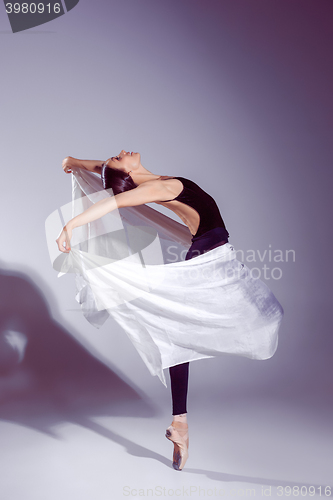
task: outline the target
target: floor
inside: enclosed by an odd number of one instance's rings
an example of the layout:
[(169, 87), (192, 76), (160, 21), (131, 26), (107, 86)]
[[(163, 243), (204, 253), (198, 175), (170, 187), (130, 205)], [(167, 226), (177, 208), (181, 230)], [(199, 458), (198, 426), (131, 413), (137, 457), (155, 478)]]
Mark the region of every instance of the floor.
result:
[(1, 478), (0, 499), (12, 500), (103, 500), (140, 497), (144, 498), (175, 497), (185, 498), (292, 497), (298, 496), (319, 498), (330, 496), (332, 484), (332, 428), (330, 411), (306, 400), (295, 402), (264, 397), (237, 396), (214, 400), (209, 394), (193, 401), (188, 416), (190, 435), (190, 456), (183, 471), (176, 471), (171, 467), (172, 445), (164, 436), (165, 428), (171, 423), (170, 412), (161, 410), (165, 405), (164, 399), (151, 401), (144, 394), (114, 397), (113, 405), (98, 412), (89, 411), (82, 400), (74, 407), (67, 404), (65, 398), (48, 399), (35, 391), (27, 398), (13, 399), (7, 398), (0, 414), (1, 451), (0, 462)]

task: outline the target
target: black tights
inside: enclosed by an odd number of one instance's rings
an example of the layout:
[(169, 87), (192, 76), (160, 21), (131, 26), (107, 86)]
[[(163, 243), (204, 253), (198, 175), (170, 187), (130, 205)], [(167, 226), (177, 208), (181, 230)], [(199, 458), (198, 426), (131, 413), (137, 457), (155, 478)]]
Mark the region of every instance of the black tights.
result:
[(172, 415), (178, 415), (187, 412), (187, 396), (188, 386), (189, 366), (189, 362), (184, 363), (170, 367), (169, 370), (171, 383), (172, 405)]

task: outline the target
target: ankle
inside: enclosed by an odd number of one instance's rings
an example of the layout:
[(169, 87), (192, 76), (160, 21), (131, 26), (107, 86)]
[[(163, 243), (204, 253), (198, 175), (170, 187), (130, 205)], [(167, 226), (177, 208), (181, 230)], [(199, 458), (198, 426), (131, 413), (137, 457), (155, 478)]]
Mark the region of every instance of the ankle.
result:
[(173, 415), (173, 421), (175, 422), (179, 422), (185, 424), (187, 424), (187, 413), (182, 413), (184, 414)]

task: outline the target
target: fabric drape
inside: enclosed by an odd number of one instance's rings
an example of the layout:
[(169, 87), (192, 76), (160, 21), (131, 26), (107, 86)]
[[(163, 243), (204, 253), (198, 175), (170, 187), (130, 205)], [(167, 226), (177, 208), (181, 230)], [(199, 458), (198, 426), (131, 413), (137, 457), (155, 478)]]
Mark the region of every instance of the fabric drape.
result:
[[(74, 272), (76, 276), (77, 292), (76, 297), (87, 320), (98, 329), (110, 315), (120, 325), (127, 334), (152, 375), (157, 375), (166, 387), (164, 369), (184, 362), (226, 354), (238, 355), (259, 360), (268, 359), (276, 352), (278, 341), (278, 333), (283, 315), (282, 307), (270, 289), (260, 279), (252, 277), (249, 269), (236, 258), (236, 251), (231, 243), (224, 244), (190, 260), (184, 261), (186, 252), (191, 244), (191, 235), (188, 228), (146, 205), (138, 207), (126, 207), (110, 213), (98, 220), (74, 230), (69, 254), (62, 254), (54, 259), (53, 267), (62, 273)], [(100, 178), (94, 174), (80, 170), (73, 170), (72, 218), (100, 199), (113, 194), (109, 190), (103, 190)]]

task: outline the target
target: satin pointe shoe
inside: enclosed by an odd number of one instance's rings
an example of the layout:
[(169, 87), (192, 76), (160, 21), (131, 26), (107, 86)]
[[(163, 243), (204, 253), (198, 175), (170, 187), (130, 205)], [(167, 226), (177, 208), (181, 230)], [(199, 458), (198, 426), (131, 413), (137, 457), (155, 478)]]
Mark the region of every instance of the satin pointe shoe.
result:
[(189, 444), (188, 425), (177, 421), (173, 421), (171, 425), (167, 428), (165, 436), (174, 443), (173, 464), (172, 463), (174, 470), (182, 470), (189, 456), (188, 451)]

